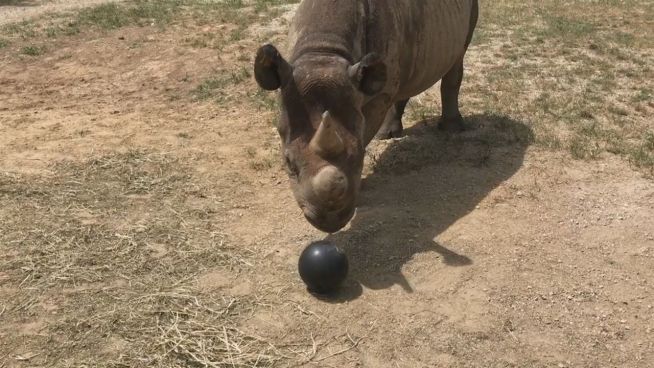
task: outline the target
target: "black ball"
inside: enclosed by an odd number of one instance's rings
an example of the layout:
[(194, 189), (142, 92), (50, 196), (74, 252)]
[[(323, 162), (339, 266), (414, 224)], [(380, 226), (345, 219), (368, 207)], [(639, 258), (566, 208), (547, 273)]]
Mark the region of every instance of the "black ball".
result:
[(302, 279), (310, 291), (319, 294), (325, 294), (333, 291), (338, 288), (347, 276), (349, 266), (346, 254), (339, 248), (335, 245), (327, 241), (316, 241), (307, 246), (300, 256), (298, 264), (299, 273)]

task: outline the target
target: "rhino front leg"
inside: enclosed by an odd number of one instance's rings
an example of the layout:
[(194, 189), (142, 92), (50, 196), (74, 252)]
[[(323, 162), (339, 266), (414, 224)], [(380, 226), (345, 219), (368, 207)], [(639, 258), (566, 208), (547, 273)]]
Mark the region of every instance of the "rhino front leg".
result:
[(402, 118), (409, 99), (405, 99), (407, 100), (398, 101), (388, 112), (382, 127), (377, 134), (377, 139), (383, 139), (398, 138), (402, 136), (403, 130)]
[(441, 83), (442, 117), (438, 125), (439, 129), (454, 132), (459, 132), (464, 130), (464, 122), (459, 110), (459, 100), (458, 102), (460, 87), (462, 82), (464, 69), (463, 66), (463, 58), (452, 67), (452, 68), (443, 78)]

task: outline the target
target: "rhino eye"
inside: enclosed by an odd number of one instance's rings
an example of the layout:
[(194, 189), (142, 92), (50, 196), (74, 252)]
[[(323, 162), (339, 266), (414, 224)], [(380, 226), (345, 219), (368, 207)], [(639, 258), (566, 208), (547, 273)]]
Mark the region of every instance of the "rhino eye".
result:
[(290, 175), (296, 179), (299, 175), (299, 170), (295, 164), (296, 163), (292, 162), (288, 154), (285, 154), (284, 156), (286, 167), (288, 171), (289, 175)]

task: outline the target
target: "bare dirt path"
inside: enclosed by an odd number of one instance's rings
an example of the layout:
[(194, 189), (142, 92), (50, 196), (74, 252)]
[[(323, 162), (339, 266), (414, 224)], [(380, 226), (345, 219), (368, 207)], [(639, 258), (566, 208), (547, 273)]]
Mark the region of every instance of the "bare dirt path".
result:
[(120, 1), (122, 0), (0, 0), (0, 25), (27, 20), (41, 15), (82, 8), (103, 3)]

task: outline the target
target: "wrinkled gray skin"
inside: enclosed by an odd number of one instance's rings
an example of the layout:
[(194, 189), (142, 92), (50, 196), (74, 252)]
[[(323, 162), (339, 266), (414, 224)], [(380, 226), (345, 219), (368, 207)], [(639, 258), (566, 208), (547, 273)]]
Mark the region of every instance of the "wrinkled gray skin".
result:
[(376, 136), (384, 139), (402, 135), (402, 115), (408, 100), (442, 80), (441, 90), (443, 110), (439, 128), (458, 132), (463, 129), (463, 120), (458, 109), (458, 96), (463, 74), (463, 58), (475, 27), (478, 15), (478, 0), (304, 0), (299, 6), (290, 30), (288, 60), (284, 59), (273, 45), (264, 45), (258, 51), (254, 67), (256, 80), (265, 90), (280, 90), (281, 114), (278, 130), (282, 140), (282, 150), (295, 198), (310, 223), (324, 232), (336, 232), (346, 225), (354, 214), (366, 146)]

